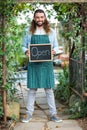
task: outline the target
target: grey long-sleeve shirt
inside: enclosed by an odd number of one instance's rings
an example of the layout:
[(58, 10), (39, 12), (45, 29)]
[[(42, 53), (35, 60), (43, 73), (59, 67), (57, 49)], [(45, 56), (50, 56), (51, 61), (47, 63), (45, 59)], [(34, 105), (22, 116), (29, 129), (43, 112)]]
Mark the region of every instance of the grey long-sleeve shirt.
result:
[[(56, 34), (54, 30), (52, 28), (51, 31), (48, 36), (49, 36), (49, 40), (52, 45), (52, 49), (57, 53), (58, 53), (58, 43)], [(24, 37), (23, 36), (22, 49), (24, 53), (28, 50), (28, 49), (31, 39), (31, 35), (28, 30), (27, 32), (26, 30), (26, 33)], [(46, 34), (44, 30), (43, 29), (41, 30), (37, 29), (35, 33), (35, 34), (39, 35)]]

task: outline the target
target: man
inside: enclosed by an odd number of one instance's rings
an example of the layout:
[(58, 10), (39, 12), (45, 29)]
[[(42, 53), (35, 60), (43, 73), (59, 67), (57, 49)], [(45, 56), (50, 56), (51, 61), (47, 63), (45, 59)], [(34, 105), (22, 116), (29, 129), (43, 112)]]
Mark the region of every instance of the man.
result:
[[(50, 116), (52, 121), (59, 122), (60, 122), (63, 120), (58, 117), (56, 108), (55, 103), (54, 95), (53, 91), (54, 83), (53, 63), (52, 61), (44, 62), (30, 62), (30, 60), (28, 65), (27, 80), (27, 86), (29, 89), (28, 94), (27, 107), (26, 105), (27, 111), (26, 110), (27, 115), (26, 118), (22, 119), (22, 122), (29, 122), (31, 120), (34, 109), (34, 105), (35, 99), (37, 88), (44, 88), (46, 95), (47, 100), (49, 108)], [(27, 57), (29, 57), (29, 53), (30, 53), (28, 49), (29, 44), (42, 44), (51, 43), (52, 45), (52, 55), (54, 55), (58, 50), (58, 45), (56, 36), (54, 32), (50, 27), (49, 22), (48, 22), (45, 14), (43, 10), (39, 9), (35, 11), (33, 19), (31, 23), (31, 26), (28, 33), (26, 33), (25, 37), (23, 39), (23, 43), (22, 47), (24, 52)]]

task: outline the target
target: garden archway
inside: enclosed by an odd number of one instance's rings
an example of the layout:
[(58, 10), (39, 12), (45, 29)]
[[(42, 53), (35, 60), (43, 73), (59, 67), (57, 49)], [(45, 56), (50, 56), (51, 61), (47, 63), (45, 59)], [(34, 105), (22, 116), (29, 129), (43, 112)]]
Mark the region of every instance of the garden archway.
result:
[[(6, 59), (5, 55), (2, 56), (3, 70), (3, 86), (6, 82)], [(4, 115), (4, 119), (6, 122), (6, 91), (3, 91), (3, 101)], [(80, 68), (84, 71), (82, 71), (82, 76), (84, 75), (85, 71), (85, 69), (83, 65), (85, 64), (85, 60), (84, 59), (85, 55), (84, 54), (85, 54), (83, 50), (83, 54), (83, 55), (81, 63), (82, 67)], [(56, 2), (85, 2), (85, 0), (79, 0), (81, 1), (77, 0), (72, 0), (74, 1), (70, 0), (66, 1), (68, 0), (60, 0), (62, 1), (58, 0), (54, 0), (55, 3)], [(3, 36), (5, 36), (5, 32), (3, 31), (5, 26), (6, 22), (5, 16), (2, 16), (2, 23), (1, 21), (2, 25), (2, 30)], [(33, 0), (15, 0), (15, 1), (20, 3), (21, 2), (32, 2), (32, 3), (37, 1)], [(52, 3), (54, 1), (51, 0), (46, 1), (44, 0), (38, 0), (38, 2), (43, 3)], [(2, 43), (2, 49), (4, 53), (5, 51), (5, 45), (6, 44)], [(71, 53), (73, 48), (74, 47), (70, 46), (70, 55), (71, 57)], [(83, 80), (82, 82), (84, 87), (84, 81), (85, 83), (84, 79), (86, 78), (82, 77)], [(82, 38), (83, 43), (84, 45), (84, 38)], [(70, 72), (72, 70), (70, 67)], [(72, 80), (72, 75), (71, 78), (70, 80)], [(71, 64), (71, 59), (70, 62)], [(78, 71), (80, 71), (79, 69)]]

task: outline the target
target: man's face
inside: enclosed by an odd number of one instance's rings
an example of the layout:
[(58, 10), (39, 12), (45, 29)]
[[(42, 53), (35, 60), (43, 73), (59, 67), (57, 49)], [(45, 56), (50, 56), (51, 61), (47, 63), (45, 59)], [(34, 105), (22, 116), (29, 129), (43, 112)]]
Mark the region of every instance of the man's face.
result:
[(45, 13), (39, 13), (39, 12), (35, 14), (34, 20), (38, 27), (44, 26), (43, 25), (44, 23), (46, 18), (44, 14)]

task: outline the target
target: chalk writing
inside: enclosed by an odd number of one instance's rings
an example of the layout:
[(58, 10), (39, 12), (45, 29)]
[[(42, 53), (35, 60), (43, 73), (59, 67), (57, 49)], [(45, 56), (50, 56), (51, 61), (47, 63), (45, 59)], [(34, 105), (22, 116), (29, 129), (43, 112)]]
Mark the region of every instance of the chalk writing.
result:
[(36, 61), (47, 61), (52, 60), (51, 57), (52, 59), (51, 54), (51, 44), (34, 44), (32, 45), (31, 43), (30, 48), (30, 58), (31, 62)]
[(40, 56), (44, 56), (43, 57), (47, 55), (50, 55), (50, 51), (48, 50), (41, 50), (43, 51), (38, 50), (38, 47), (32, 47), (31, 51), (31, 55), (34, 57), (36, 57), (36, 59), (39, 59)]

